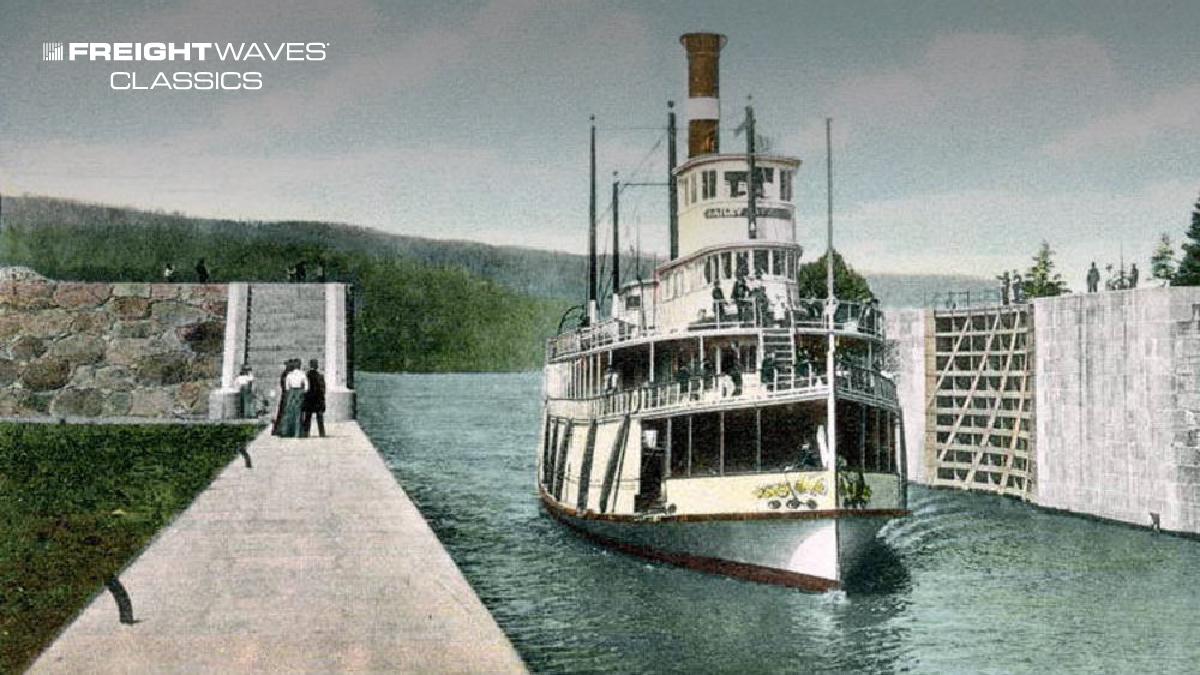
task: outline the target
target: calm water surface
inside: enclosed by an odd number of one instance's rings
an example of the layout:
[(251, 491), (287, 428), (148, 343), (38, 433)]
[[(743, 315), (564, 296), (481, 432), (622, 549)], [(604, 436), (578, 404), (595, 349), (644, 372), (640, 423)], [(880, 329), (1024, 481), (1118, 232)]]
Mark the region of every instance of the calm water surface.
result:
[(843, 592), (811, 594), (683, 570), (608, 551), (588, 543), (541, 512), (534, 489), (534, 464), (539, 421), (540, 373), (488, 375), (361, 375), (357, 380), (361, 424), (532, 670), (541, 673), (1052, 673), (1200, 673), (1200, 542), (1059, 514), (1048, 514), (1011, 500), (949, 491), (909, 490), (913, 517), (886, 526), (865, 572)]

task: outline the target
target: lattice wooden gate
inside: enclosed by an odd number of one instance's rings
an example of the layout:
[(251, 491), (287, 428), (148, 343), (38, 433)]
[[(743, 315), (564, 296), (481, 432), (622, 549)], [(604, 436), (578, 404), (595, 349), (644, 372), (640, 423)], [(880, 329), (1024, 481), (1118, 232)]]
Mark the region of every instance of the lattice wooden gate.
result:
[(926, 468), (934, 486), (950, 486), (1016, 496), (1028, 500), (1034, 496), (1036, 477), (1033, 411), (1034, 389), (1031, 305), (1022, 304), (934, 312), (932, 364), (925, 372), (933, 374), (927, 402)]

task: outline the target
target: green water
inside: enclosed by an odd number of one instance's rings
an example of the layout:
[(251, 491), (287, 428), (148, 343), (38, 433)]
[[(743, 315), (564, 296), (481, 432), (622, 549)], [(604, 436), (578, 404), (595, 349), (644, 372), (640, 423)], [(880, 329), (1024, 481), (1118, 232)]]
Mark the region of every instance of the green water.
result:
[(863, 572), (841, 593), (811, 594), (683, 570), (604, 550), (583, 540), (541, 512), (534, 490), (534, 461), (539, 421), (540, 373), (488, 375), (358, 375), (360, 422), (532, 670), (541, 673), (790, 673), (1200, 673), (1200, 542), (1040, 510), (1011, 500), (949, 491), (909, 490), (913, 517), (887, 525)]

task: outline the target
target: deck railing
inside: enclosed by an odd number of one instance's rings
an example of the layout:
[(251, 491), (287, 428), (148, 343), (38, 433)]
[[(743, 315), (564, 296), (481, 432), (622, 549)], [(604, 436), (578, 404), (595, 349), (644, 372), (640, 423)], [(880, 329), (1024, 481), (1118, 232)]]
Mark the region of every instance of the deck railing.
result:
[[(563, 413), (583, 417), (600, 418), (642, 412), (663, 412), (711, 407), (716, 405), (758, 401), (764, 402), (791, 397), (828, 394), (827, 383), (823, 370), (814, 370), (811, 365), (787, 376), (774, 376), (770, 382), (759, 382), (757, 378), (744, 382), (742, 388), (736, 388), (728, 376), (713, 378), (693, 377), (686, 383), (675, 382), (647, 385), (580, 398), (555, 399), (564, 408)], [(893, 408), (897, 404), (895, 384), (890, 378), (874, 370), (842, 364), (838, 368), (835, 380), (838, 394), (870, 404)]]
[[(795, 306), (780, 312), (769, 309), (760, 315), (754, 302), (743, 303), (740, 314), (734, 301), (725, 301), (720, 311), (706, 312), (700, 319), (686, 324), (689, 332), (729, 330), (733, 329), (790, 328), (792, 332), (818, 333), (826, 330), (826, 307), (824, 299), (804, 299)], [(655, 334), (655, 328), (639, 329), (636, 324), (610, 318), (592, 327), (584, 328), (550, 338), (547, 343), (546, 356), (548, 360)], [(882, 339), (884, 333), (883, 316), (874, 303), (843, 302), (837, 305), (833, 315), (833, 329), (840, 334), (855, 334)]]

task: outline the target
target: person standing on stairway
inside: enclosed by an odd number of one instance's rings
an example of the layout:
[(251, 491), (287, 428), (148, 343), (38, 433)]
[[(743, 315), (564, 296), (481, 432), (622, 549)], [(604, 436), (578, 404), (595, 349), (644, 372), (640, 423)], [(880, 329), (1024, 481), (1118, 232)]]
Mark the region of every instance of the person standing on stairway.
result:
[(310, 436), (311, 422), (315, 415), (320, 437), (326, 437), (323, 416), (325, 409), (325, 381), (323, 375), (318, 371), (318, 359), (311, 359), (309, 363), (309, 369), (306, 374), (308, 387), (304, 397), (302, 409), (303, 414), (301, 436), (306, 437)]

